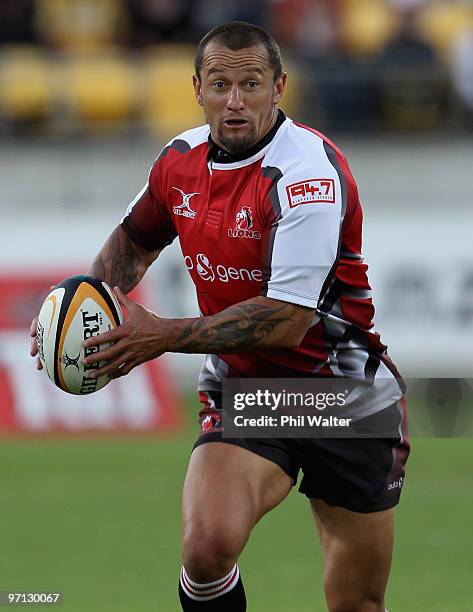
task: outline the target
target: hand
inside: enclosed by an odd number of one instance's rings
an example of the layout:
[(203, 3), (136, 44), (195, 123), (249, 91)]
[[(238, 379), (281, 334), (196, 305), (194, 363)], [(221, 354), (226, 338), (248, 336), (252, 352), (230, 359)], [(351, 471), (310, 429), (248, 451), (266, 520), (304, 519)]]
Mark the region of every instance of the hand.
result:
[(82, 361), (87, 365), (101, 361), (107, 362), (104, 366), (91, 372), (88, 376), (95, 378), (107, 373), (113, 378), (117, 378), (126, 375), (134, 368), (144, 362), (155, 358), (167, 351), (166, 321), (127, 297), (119, 288), (115, 287), (114, 292), (120, 304), (126, 308), (128, 315), (127, 320), (121, 325), (112, 330), (86, 340), (83, 345), (88, 348), (112, 342), (112, 346), (89, 355)]
[(36, 357), (36, 370), (42, 370), (43, 368), (41, 361), (38, 355), (38, 349), (37, 342), (36, 338), (37, 330), (38, 317), (35, 317), (32, 321), (30, 329), (31, 342), (30, 353), (31, 357)]
[[(30, 354), (32, 357), (36, 357), (36, 369), (42, 371), (43, 367), (38, 355), (38, 349), (36, 337), (37, 333), (37, 329), (38, 317), (34, 317), (32, 321), (30, 328), (31, 345), (30, 346)], [(55, 285), (49, 287), (51, 292), (55, 287)]]

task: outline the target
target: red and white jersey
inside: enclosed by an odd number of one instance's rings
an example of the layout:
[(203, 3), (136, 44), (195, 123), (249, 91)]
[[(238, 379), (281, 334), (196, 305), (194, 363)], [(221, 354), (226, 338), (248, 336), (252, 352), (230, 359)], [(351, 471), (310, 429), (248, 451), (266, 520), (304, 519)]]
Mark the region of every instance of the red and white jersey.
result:
[(231, 157), (212, 143), (208, 125), (186, 131), (170, 142), (162, 151), (151, 169), (149, 181), (128, 208), (121, 225), (133, 241), (151, 250), (162, 248), (178, 236), (186, 266), (195, 285), (202, 316), (213, 315), (239, 302), (260, 295), (312, 308), (315, 312), (314, 322), (298, 349), (255, 350), (239, 354), (207, 355), (198, 384), (201, 390), (215, 390), (225, 377), (280, 378), (311, 377), (348, 377), (371, 381), (377, 379), (386, 381), (364, 405), (363, 414), (370, 403), (378, 410), (399, 399), (402, 393), (396, 379), (399, 375), (386, 353), (386, 347), (373, 330), (374, 309), (371, 298), (366, 265), (361, 254), (362, 214), (356, 185), (345, 158), (337, 147), (317, 131), (292, 121), (280, 112), (279, 120), (268, 136), (243, 159)]

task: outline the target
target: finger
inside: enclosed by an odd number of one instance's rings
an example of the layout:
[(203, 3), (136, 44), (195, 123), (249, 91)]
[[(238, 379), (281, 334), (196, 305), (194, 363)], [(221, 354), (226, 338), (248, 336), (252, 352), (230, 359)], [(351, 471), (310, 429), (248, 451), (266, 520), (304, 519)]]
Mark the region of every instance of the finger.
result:
[(83, 360), (83, 365), (89, 365), (104, 361), (108, 362), (116, 358), (123, 353), (123, 342), (117, 342), (112, 345), (102, 350), (91, 353), (89, 352)]
[[(126, 375), (130, 373), (134, 368), (143, 363), (143, 360), (133, 360), (135, 361), (125, 362), (120, 366), (118, 370), (111, 375), (111, 378), (115, 379)], [(155, 356), (155, 358), (160, 356), (164, 353)]]
[(30, 333), (31, 338), (30, 349), (30, 355), (34, 357), (35, 356), (37, 355), (38, 351), (36, 335), (37, 335), (37, 318), (34, 318), (31, 324)]
[(122, 354), (114, 360), (110, 361), (102, 367), (87, 373), (87, 377), (94, 379), (105, 374), (109, 374), (113, 377), (114, 375), (120, 368), (131, 356), (128, 352), (124, 354)]
[(125, 295), (118, 286), (115, 286), (113, 290), (120, 304), (126, 308), (128, 310), (132, 309), (136, 304), (136, 303)]
[(40, 359), (39, 360), (39, 356), (36, 361), (36, 369), (38, 370), (42, 370), (43, 368), (43, 366)]
[(139, 365), (139, 362), (128, 362), (126, 363), (125, 363), (114, 372), (111, 376), (111, 378), (115, 379), (119, 378), (128, 374), (138, 365)]
[(115, 328), (109, 331), (103, 333), (96, 336), (93, 336), (84, 341), (83, 345), (87, 348), (102, 345), (100, 344), (116, 343), (122, 338), (124, 337), (123, 329), (123, 325)]
[(37, 328), (38, 318), (36, 317), (32, 320), (30, 328), (30, 335), (31, 337), (35, 337), (37, 333)]

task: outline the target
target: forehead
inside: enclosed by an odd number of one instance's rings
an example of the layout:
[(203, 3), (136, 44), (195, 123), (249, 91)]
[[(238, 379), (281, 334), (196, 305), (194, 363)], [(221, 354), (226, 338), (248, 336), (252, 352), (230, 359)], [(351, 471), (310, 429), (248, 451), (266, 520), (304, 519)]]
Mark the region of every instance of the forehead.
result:
[(233, 50), (216, 41), (210, 41), (204, 51), (202, 66), (202, 72), (209, 73), (232, 70), (251, 71), (258, 71), (264, 73), (271, 71), (267, 49), (263, 44), (259, 44), (249, 47), (237, 50)]

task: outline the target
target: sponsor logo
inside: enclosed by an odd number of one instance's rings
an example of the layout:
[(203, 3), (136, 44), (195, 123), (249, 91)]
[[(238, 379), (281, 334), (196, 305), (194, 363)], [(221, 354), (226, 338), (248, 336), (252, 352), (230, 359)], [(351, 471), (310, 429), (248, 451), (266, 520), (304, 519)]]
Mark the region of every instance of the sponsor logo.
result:
[(295, 207), (302, 204), (323, 203), (335, 203), (335, 183), (333, 179), (310, 179), (287, 186), (286, 188), (289, 204), (291, 208)]
[(239, 238), (261, 239), (261, 232), (252, 229), (253, 225), (253, 218), (251, 208), (248, 206), (244, 206), (236, 213), (235, 228), (228, 228), (228, 237)]
[(180, 189), (176, 187), (171, 187), (180, 193), (182, 197), (182, 204), (173, 207), (173, 212), (175, 215), (182, 216), (189, 218), (194, 219), (197, 214), (193, 209), (192, 211), (190, 204), (190, 200), (193, 196), (200, 195), (200, 193), (196, 192), (188, 194), (185, 193)]
[(250, 270), (246, 268), (237, 268), (225, 266), (222, 264), (212, 264), (206, 254), (200, 253), (196, 255), (195, 261), (188, 255), (184, 257), (185, 265), (189, 271), (196, 270), (199, 275), (204, 281), (213, 282), (216, 280), (226, 283), (230, 281), (238, 281), (261, 282), (263, 279), (263, 274), (261, 269), (254, 269)]
[[(83, 335), (83, 339), (85, 340), (91, 337), (99, 334), (100, 327), (99, 324), (99, 313), (97, 313), (90, 315), (88, 311), (82, 311)], [(93, 393), (96, 389), (98, 383), (98, 379), (86, 378), (85, 373), (89, 371), (98, 369), (100, 364), (98, 362), (84, 365), (84, 375), (80, 391), (81, 394)], [(85, 348), (84, 353), (84, 357), (99, 351), (100, 347), (96, 346), (93, 347)]]
[(60, 361), (64, 366), (64, 370), (65, 369), (69, 366), (75, 366), (79, 372), (79, 369), (80, 371), (79, 364), (80, 352), (76, 358), (70, 358), (65, 351), (64, 354), (61, 358)]
[(393, 481), (393, 482), (388, 484), (388, 491), (394, 490), (397, 489), (401, 489), (403, 484), (403, 477), (401, 477), (397, 480)]
[(212, 265), (209, 260), (205, 254), (199, 253), (196, 258), (196, 269), (198, 273), (203, 280), (213, 282), (215, 278), (215, 276)]
[(211, 414), (213, 415), (208, 415), (204, 417), (201, 423), (201, 427), (202, 433), (208, 433), (216, 431), (222, 431), (223, 427), (222, 428), (221, 416), (218, 414)]

